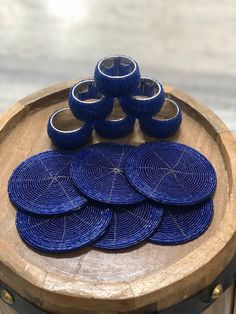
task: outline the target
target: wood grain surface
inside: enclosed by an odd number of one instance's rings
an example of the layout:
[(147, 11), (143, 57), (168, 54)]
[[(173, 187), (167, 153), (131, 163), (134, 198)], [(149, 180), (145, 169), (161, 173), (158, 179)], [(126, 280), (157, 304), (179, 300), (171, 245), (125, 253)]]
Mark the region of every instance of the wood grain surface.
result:
[[(195, 294), (210, 284), (213, 280), (225, 267), (236, 252), (236, 188), (235, 184), (236, 166), (236, 141), (231, 133), (214, 113), (190, 97), (171, 87), (165, 85), (165, 91), (180, 104), (183, 114), (183, 123), (177, 135), (171, 139), (198, 149), (213, 163), (217, 173), (218, 184), (214, 198), (215, 212), (213, 222), (206, 233), (192, 242), (182, 245), (170, 247), (144, 243), (132, 249), (109, 253), (89, 247), (70, 253), (57, 256), (33, 251), (21, 241), (15, 227), (15, 210), (8, 199), (7, 188), (8, 180), (13, 169), (26, 158), (53, 147), (47, 135), (46, 127), (48, 118), (52, 112), (67, 105), (68, 91), (73, 82), (66, 82), (44, 89), (22, 99), (3, 115), (0, 121), (0, 162), (1, 166), (0, 177), (1, 186), (0, 197), (0, 279), (28, 300), (45, 310), (55, 313), (108, 313), (117, 313), (136, 310), (149, 307), (160, 310), (177, 303)], [(121, 141), (136, 145), (153, 139), (143, 136), (137, 122), (134, 132)], [(94, 133), (92, 143), (103, 141)]]

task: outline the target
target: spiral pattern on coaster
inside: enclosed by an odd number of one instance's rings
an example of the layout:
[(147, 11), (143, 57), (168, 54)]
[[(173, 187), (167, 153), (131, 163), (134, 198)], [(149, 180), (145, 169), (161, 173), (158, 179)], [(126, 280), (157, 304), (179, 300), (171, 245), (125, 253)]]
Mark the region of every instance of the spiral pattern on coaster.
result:
[(135, 121), (135, 117), (128, 115), (123, 118), (115, 120), (105, 120), (97, 121), (94, 125), (94, 127), (100, 137), (106, 138), (109, 139), (116, 139), (124, 137), (131, 133), (134, 127)]
[(139, 243), (149, 237), (157, 227), (160, 222), (162, 217), (163, 211), (162, 207), (154, 202), (144, 201), (142, 203), (130, 206), (122, 207), (117, 206), (113, 208), (113, 216), (111, 222), (103, 236), (97, 240), (94, 244), (95, 247), (105, 249), (121, 249), (133, 246)]
[(99, 61), (96, 66), (94, 76), (98, 90), (105, 95), (113, 97), (122, 97), (131, 94), (139, 84), (140, 76), (139, 68), (137, 62), (133, 59), (129, 57), (125, 56), (109, 56)]
[(107, 117), (111, 113), (113, 106), (114, 102), (113, 98), (102, 95), (98, 90), (93, 79), (89, 79), (87, 80), (83, 80), (74, 85), (71, 89), (69, 93), (69, 97), (68, 99), (70, 108), (73, 114), (76, 118), (87, 122), (91, 122), (103, 119)]
[(173, 142), (167, 142), (151, 142), (142, 145), (130, 152), (124, 167), (125, 173), (131, 184), (141, 193), (149, 198), (162, 203), (173, 205), (189, 205), (198, 203), (208, 198), (214, 193), (216, 186), (216, 174), (214, 169), (209, 160), (196, 150), (188, 146)]
[(110, 222), (112, 217), (112, 212), (107, 208), (99, 207), (93, 204), (89, 204), (77, 211), (69, 214), (49, 216), (48, 217), (30, 214), (22, 211), (17, 211), (16, 223), (17, 229), (22, 239), (30, 246), (40, 251), (57, 253), (71, 251), (92, 243), (103, 234)]
[(163, 88), (161, 84), (156, 80), (152, 78), (146, 77), (141, 77), (139, 85), (134, 92), (130, 96), (130, 94), (125, 97), (120, 99), (120, 103), (123, 110), (128, 114), (132, 115), (137, 118), (141, 118), (150, 117), (158, 113), (161, 109), (164, 102), (165, 96)]
[(13, 204), (20, 209), (31, 213), (46, 215), (58, 214), (76, 210), (86, 203), (86, 199), (80, 195), (70, 176), (70, 168), (74, 153), (70, 152), (65, 152), (57, 150), (53, 150), (38, 154), (24, 161), (14, 170), (10, 179), (9, 178), (8, 191), (9, 197)]
[(135, 190), (128, 181), (123, 170), (123, 166), (128, 155), (134, 148), (130, 145), (107, 143), (100, 143), (83, 148), (75, 157), (72, 163), (71, 170), (71, 176), (78, 189), (86, 196), (94, 200), (110, 204), (133, 204), (144, 200), (144, 196)]
[(198, 237), (206, 231), (211, 223), (214, 213), (214, 206), (212, 200), (208, 200), (196, 205), (188, 206), (173, 207), (169, 206), (164, 208), (163, 217), (161, 222), (154, 233), (153, 233), (149, 239), (149, 241), (155, 243), (165, 245), (173, 245), (185, 243), (190, 241)]

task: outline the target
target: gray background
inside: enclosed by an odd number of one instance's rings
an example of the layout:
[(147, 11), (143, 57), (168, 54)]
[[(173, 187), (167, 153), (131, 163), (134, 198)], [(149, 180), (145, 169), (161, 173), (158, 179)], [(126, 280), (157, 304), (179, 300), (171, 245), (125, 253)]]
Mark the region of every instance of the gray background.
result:
[(187, 92), (213, 109), (234, 132), (236, 132), (236, 110), (235, 106), (236, 90), (236, 0), (215, 1), (211, 0), (161, 0), (121, 0), (117, 1), (109, 0), (0, 0), (0, 111), (4, 111), (13, 103), (20, 98), (36, 90), (58, 82), (92, 76), (95, 64), (102, 57), (112, 54), (124, 54), (134, 57), (139, 63), (142, 73), (156, 77), (162, 82), (170, 84)]

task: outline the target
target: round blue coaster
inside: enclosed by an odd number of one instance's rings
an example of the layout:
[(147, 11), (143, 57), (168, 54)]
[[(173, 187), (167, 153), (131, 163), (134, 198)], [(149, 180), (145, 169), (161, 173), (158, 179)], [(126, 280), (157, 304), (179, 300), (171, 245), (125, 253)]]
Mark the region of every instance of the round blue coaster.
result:
[(139, 243), (149, 237), (158, 226), (162, 218), (163, 210), (161, 206), (153, 202), (145, 201), (141, 203), (127, 207), (119, 207), (117, 206), (113, 208), (113, 217), (109, 226), (107, 230), (102, 237), (97, 240), (94, 244), (95, 247), (105, 249), (121, 249), (125, 248), (130, 247)]
[(112, 217), (112, 213), (110, 209), (98, 207), (92, 204), (88, 204), (78, 211), (63, 215), (57, 215), (45, 217), (45, 216), (34, 215), (21, 211), (17, 211), (16, 223), (17, 229), (22, 239), (30, 246), (40, 251), (57, 253), (71, 251), (86, 245), (90, 244), (103, 234), (110, 222)]
[(47, 215), (58, 214), (76, 210), (86, 203), (86, 199), (80, 195), (70, 176), (70, 168), (71, 162), (75, 154), (71, 152), (64, 152), (57, 150), (51, 150), (31, 157), (23, 162), (14, 170), (10, 179), (9, 180), (8, 189), (9, 197), (13, 204), (20, 209), (37, 214), (42, 214)]
[(212, 199), (196, 205), (188, 206), (172, 207), (168, 207), (164, 208), (163, 217), (161, 222), (154, 233), (153, 233), (149, 239), (151, 242), (164, 245), (173, 245), (185, 243), (190, 241), (198, 237), (206, 231), (210, 224), (212, 220), (214, 213), (214, 208)]
[(132, 146), (123, 144), (104, 143), (100, 143), (83, 148), (75, 157), (72, 163), (71, 170), (71, 175), (75, 184), (82, 193), (94, 200), (110, 204), (133, 204), (144, 200), (144, 196), (135, 190), (128, 181), (123, 170), (123, 166), (129, 153), (134, 149)]
[(162, 203), (176, 205), (188, 205), (198, 203), (208, 198), (214, 193), (216, 186), (216, 174), (214, 169), (210, 162), (200, 153), (194, 149), (185, 145), (173, 142), (151, 142), (142, 145), (130, 152), (124, 167), (126, 176), (135, 188), (149, 198)]

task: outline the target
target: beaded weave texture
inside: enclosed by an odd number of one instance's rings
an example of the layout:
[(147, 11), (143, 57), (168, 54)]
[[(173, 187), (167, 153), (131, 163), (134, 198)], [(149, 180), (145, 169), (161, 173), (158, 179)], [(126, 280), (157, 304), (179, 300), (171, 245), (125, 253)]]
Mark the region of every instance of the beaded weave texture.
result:
[(129, 247), (137, 244), (144, 240), (156, 229), (160, 222), (162, 217), (163, 211), (162, 207), (156, 204), (146, 201), (139, 204), (126, 207), (113, 207), (113, 217), (108, 229), (101, 239), (98, 240), (94, 245), (95, 247), (105, 249), (121, 249)]
[[(9, 198), (17, 210), (16, 225), (19, 235), (26, 244), (42, 252), (57, 253), (71, 251), (90, 244), (97, 249), (114, 250), (129, 248), (146, 240), (159, 245), (175, 245), (185, 243), (196, 238), (206, 231), (212, 221), (214, 210), (212, 197), (215, 191), (217, 180), (215, 170), (207, 158), (191, 147), (173, 142), (149, 142), (136, 147), (128, 144), (108, 143), (99, 143), (82, 148), (78, 153), (70, 151), (89, 143), (100, 141), (99, 137), (92, 138), (93, 127), (100, 137), (110, 139), (126, 138), (123, 142), (129, 142), (128, 134), (132, 132), (137, 118), (140, 126), (139, 131), (135, 128), (131, 143), (137, 146), (139, 140), (144, 141), (146, 136), (140, 135), (140, 130), (147, 136), (162, 138), (173, 136), (178, 130), (182, 121), (181, 109), (175, 101), (176, 97), (166, 94), (161, 84), (155, 79), (140, 75), (139, 66), (135, 60), (127, 56), (116, 55), (105, 57), (97, 63), (93, 78), (79, 81), (70, 89), (68, 97), (69, 107), (58, 109), (49, 119), (47, 129), (49, 137), (55, 146), (65, 150), (56, 150), (44, 152), (27, 159), (14, 170), (9, 180), (8, 187)], [(170, 109), (166, 106), (169, 101)]]
[(57, 150), (53, 150), (38, 154), (22, 162), (14, 171), (9, 181), (8, 189), (9, 197), (15, 206), (19, 209), (37, 214), (49, 215), (63, 213), (76, 210), (86, 203), (86, 199), (80, 195), (73, 182), (70, 176), (70, 165), (75, 153), (64, 152)]
[(21, 238), (28, 244), (36, 249), (46, 252), (53, 252), (55, 253), (71, 251), (92, 243), (100, 236), (101, 236), (110, 222), (113, 213), (108, 209), (89, 204), (78, 211), (64, 215), (57, 215), (45, 217), (36, 215), (30, 215), (27, 213), (20, 211), (17, 212), (16, 225)]
[(175, 117), (173, 117), (169, 119), (156, 119), (153, 117), (141, 117), (139, 120), (141, 129), (144, 134), (151, 137), (162, 138), (170, 137), (175, 135), (179, 129), (182, 122), (182, 114), (180, 110), (180, 108), (178, 112)]
[(114, 63), (108, 66), (105, 65), (102, 69), (102, 73), (98, 68), (99, 62), (96, 66), (94, 76), (98, 90), (104, 94), (113, 97), (123, 97), (132, 93), (139, 84), (140, 76), (139, 68), (137, 63), (133, 60), (136, 65), (136, 69), (132, 72), (131, 65), (124, 62), (126, 58), (122, 56), (118, 56), (114, 58)]
[(75, 157), (71, 166), (71, 175), (74, 182), (77, 187), (83, 194), (92, 199), (98, 201), (110, 204), (133, 204), (144, 200), (144, 196), (135, 190), (131, 185), (124, 174), (123, 167), (129, 153), (134, 149), (131, 145), (107, 143), (100, 143), (83, 148)]
[(93, 128), (93, 127), (92, 123), (86, 123), (80, 128), (76, 130), (67, 132), (61, 132), (61, 131), (54, 128), (51, 124), (51, 116), (49, 119), (47, 128), (48, 134), (53, 144), (57, 147), (61, 149), (68, 149), (70, 150), (78, 148), (81, 146), (85, 145), (89, 140), (92, 134)]
[[(103, 119), (107, 117), (111, 113), (114, 103), (114, 99), (110, 97), (106, 97), (100, 93), (97, 89), (95, 85), (91, 85), (91, 87), (88, 87), (88, 90), (84, 92), (77, 91), (76, 86), (78, 83), (73, 87), (72, 87), (69, 93), (69, 100), (68, 98), (70, 108), (74, 116), (82, 121), (91, 122)], [(73, 97), (73, 89), (75, 94)], [(85, 101), (89, 99), (91, 101)]]
[(105, 120), (97, 121), (94, 126), (95, 129), (100, 137), (106, 138), (109, 139), (116, 139), (124, 137), (131, 133), (134, 127), (135, 121), (135, 117), (134, 117), (130, 115), (125, 116), (125, 117), (118, 120)]
[[(160, 88), (159, 95), (153, 96), (156, 86), (153, 84), (148, 84), (141, 81), (139, 85), (136, 89), (132, 94), (120, 99), (120, 103), (122, 108), (126, 113), (134, 116), (137, 118), (141, 118), (150, 117), (153, 115), (158, 113), (161, 109), (164, 102), (165, 96), (163, 88), (159, 82)], [(136, 96), (147, 96), (142, 98)], [(152, 81), (155, 82), (155, 80)]]
[(141, 145), (130, 153), (124, 167), (126, 175), (132, 185), (141, 193), (149, 198), (162, 203), (173, 205), (189, 205), (198, 203), (208, 198), (214, 193), (216, 186), (216, 174), (214, 169), (210, 162), (200, 153), (194, 149), (185, 145), (173, 142), (151, 142)]
[(198, 237), (207, 230), (212, 220), (214, 212), (213, 201), (209, 200), (199, 204), (185, 207), (165, 207), (164, 209), (162, 221), (155, 231), (149, 239), (151, 242), (164, 245), (173, 245), (185, 243), (190, 241)]

